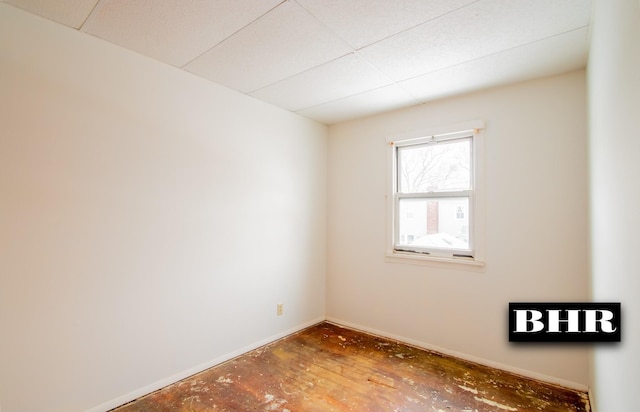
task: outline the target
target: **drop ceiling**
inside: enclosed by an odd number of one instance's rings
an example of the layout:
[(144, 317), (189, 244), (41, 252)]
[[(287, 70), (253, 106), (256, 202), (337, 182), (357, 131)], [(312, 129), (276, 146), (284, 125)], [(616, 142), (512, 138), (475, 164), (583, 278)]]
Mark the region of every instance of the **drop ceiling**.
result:
[(583, 68), (587, 62), (591, 0), (213, 0), (0, 0), (4, 2), (94, 36), (320, 122), (329, 124), (423, 103), (438, 98)]

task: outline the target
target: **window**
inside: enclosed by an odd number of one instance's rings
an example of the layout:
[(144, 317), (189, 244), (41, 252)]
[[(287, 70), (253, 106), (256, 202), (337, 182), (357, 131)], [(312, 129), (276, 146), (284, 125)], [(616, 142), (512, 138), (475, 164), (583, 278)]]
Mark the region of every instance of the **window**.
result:
[(391, 142), (392, 156), (391, 237), (391, 254), (473, 261), (477, 258), (475, 213), (476, 209), (476, 136), (478, 130), (474, 127), (465, 131), (430, 135), (422, 135)]

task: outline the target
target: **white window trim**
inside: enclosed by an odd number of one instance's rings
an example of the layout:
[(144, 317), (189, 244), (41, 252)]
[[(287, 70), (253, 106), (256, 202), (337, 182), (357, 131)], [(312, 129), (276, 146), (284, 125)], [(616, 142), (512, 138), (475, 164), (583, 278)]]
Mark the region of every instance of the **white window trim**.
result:
[[(476, 120), (447, 126), (414, 131), (395, 135), (387, 140), (388, 149), (387, 164), (387, 185), (386, 204), (387, 208), (386, 225), (386, 248), (385, 261), (395, 263), (402, 263), (435, 266), (463, 265), (469, 268), (481, 268), (485, 266), (484, 233), (484, 203), (483, 136), (485, 125), (483, 120)], [(473, 257), (451, 256), (440, 256), (434, 253), (428, 254), (396, 250), (394, 246), (396, 233), (395, 226), (397, 220), (398, 198), (395, 194), (396, 157), (394, 148), (410, 145), (417, 144), (433, 140), (435, 135), (440, 140), (468, 136), (472, 133), (473, 156), (472, 160), (474, 167), (472, 190), (470, 201), (470, 233), (472, 240), (474, 253)], [(455, 195), (447, 193), (438, 193), (433, 196), (440, 197)]]

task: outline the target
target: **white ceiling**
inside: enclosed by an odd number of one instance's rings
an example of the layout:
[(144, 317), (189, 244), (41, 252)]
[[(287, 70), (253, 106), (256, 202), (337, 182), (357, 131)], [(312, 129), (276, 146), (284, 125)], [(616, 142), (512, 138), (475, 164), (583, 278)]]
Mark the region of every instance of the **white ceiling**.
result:
[(591, 0), (117, 0), (0, 0), (182, 69), (254, 97), (327, 124), (422, 103), (437, 98), (508, 83), (565, 72), (585, 67), (587, 61)]

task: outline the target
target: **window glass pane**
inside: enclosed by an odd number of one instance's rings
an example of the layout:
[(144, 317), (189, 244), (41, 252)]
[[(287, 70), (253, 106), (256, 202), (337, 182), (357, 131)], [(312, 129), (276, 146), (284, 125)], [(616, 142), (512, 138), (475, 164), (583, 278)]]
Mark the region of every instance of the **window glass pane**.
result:
[(398, 246), (414, 246), (426, 248), (436, 248), (460, 250), (469, 250), (469, 197), (447, 197), (445, 198), (431, 198), (425, 199), (403, 198), (399, 200), (399, 231)]
[(471, 138), (466, 138), (434, 143), (403, 147), (398, 148), (398, 177), (399, 193), (418, 193), (444, 191), (471, 190)]

